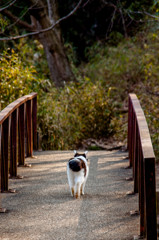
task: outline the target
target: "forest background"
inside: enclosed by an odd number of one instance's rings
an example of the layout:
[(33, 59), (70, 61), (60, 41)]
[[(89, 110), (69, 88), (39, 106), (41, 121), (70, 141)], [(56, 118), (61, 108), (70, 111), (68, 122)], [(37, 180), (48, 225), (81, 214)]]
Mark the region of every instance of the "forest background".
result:
[[(38, 93), (38, 130), (41, 141), (42, 150), (50, 149), (63, 150), (83, 147), (89, 138), (102, 142), (109, 141), (119, 141), (126, 145), (127, 133), (128, 93), (134, 92), (139, 98), (148, 123), (157, 160), (159, 159), (159, 36), (159, 1), (136, 1), (126, 1), (85, 0), (81, 1), (69, 0), (31, 0), (27, 1), (13, 0), (4, 1), (0, 0), (0, 110), (19, 97), (34, 91)], [(95, 150), (98, 146), (86, 146)]]

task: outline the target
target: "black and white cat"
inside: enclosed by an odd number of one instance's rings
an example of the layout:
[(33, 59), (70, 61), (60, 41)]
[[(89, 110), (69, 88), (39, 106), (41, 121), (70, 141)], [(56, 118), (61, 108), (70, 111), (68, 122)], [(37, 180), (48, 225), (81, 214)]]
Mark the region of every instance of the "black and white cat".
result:
[(87, 155), (88, 151), (85, 151), (84, 154), (80, 154), (75, 150), (74, 149), (75, 156), (74, 154), (74, 158), (72, 158), (68, 161), (67, 166), (67, 173), (68, 181), (72, 197), (80, 198), (80, 195), (84, 195), (84, 190), (86, 182), (89, 172), (88, 161), (86, 158), (86, 153)]

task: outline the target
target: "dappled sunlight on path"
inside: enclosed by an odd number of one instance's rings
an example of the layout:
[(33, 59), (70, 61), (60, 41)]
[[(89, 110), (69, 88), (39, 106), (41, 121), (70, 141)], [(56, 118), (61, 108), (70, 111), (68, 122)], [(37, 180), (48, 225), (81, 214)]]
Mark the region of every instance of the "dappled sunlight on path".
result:
[(73, 152), (69, 151), (48, 151), (46, 152), (36, 152), (37, 159), (27, 159), (27, 163), (32, 163), (32, 168), (20, 168), (19, 173), (24, 176), (24, 179), (18, 180), (10, 180), (10, 187), (18, 189), (16, 194), (3, 194), (3, 206), (9, 209), (9, 213), (0, 215), (0, 240), (21, 240), (75, 240), (130, 240), (133, 236), (139, 234), (139, 217), (130, 217), (129, 211), (138, 209), (138, 203), (137, 196), (127, 196), (126, 192), (133, 190), (133, 183), (129, 181), (125, 181), (125, 177), (132, 177), (132, 169), (124, 169), (129, 163), (123, 158), (128, 154), (118, 151), (106, 152), (108, 151), (90, 151), (88, 154), (90, 169), (89, 175), (85, 190), (85, 195), (80, 199), (76, 200), (71, 197), (67, 180), (66, 168), (67, 160), (73, 156)]

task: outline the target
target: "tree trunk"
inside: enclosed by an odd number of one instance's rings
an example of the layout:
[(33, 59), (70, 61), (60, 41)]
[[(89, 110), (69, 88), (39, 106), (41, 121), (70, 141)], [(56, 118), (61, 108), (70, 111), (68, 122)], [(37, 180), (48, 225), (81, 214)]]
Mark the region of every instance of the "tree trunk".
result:
[[(75, 81), (75, 79), (70, 67), (67, 56), (66, 55), (64, 51), (64, 47), (61, 35), (60, 28), (58, 27), (57, 29), (55, 28), (49, 31), (40, 34), (39, 39), (42, 44), (44, 48), (50, 71), (50, 77), (57, 87), (64, 86), (65, 82), (74, 81)], [(51, 23), (51, 22), (42, 1), (32, 0), (30, 0), (31, 4), (35, 6), (37, 8), (32, 10), (31, 9), (31, 13), (40, 25), (40, 28), (43, 29), (50, 27)], [(54, 19), (57, 19), (57, 16), (54, 16)], [(54, 11), (54, 15), (56, 11)]]

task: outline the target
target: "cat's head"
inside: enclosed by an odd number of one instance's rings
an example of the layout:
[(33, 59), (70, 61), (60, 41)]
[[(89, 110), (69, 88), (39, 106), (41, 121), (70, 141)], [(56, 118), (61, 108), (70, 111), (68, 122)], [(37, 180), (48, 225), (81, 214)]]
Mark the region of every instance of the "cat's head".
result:
[(76, 149), (75, 151), (74, 149), (74, 157), (77, 157), (82, 156), (88, 161), (87, 157), (86, 156), (88, 152), (89, 151), (85, 151), (82, 155), (81, 153), (77, 153)]

